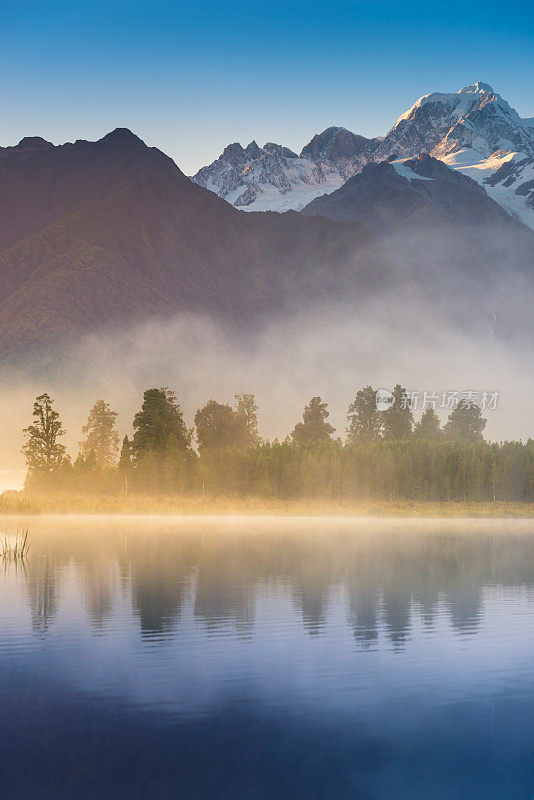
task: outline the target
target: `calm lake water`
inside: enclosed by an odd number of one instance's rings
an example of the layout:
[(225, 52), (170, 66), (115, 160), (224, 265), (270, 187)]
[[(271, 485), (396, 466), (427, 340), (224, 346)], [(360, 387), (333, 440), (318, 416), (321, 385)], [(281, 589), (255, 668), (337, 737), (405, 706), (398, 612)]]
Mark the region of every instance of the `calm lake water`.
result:
[(0, 563), (0, 799), (5, 800), (174, 798), (221, 800), (297, 800), (532, 800), (534, 796), (534, 522), (219, 518), (1, 518), (0, 531), (30, 527), (31, 551), (25, 566)]

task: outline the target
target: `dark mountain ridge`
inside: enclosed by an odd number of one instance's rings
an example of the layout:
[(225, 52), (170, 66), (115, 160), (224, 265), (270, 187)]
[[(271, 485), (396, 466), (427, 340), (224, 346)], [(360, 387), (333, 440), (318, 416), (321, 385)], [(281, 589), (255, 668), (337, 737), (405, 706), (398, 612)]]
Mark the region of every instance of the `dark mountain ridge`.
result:
[(493, 200), (488, 196), (484, 188), (469, 177), (446, 166), (442, 161), (423, 153), (419, 157), (399, 162), (388, 160), (365, 165), (360, 173), (350, 178), (336, 191), (314, 199), (300, 212), (306, 215), (320, 215), (337, 220), (358, 220), (379, 234), (402, 228), (413, 223), (420, 225), (424, 219), (430, 224), (445, 224), (463, 228), (480, 224), (494, 225), (511, 230), (524, 237), (534, 239), (527, 228), (509, 215)]
[(293, 301), (333, 296), (340, 288), (332, 286), (332, 275), (358, 298), (395, 277), (369, 231), (357, 222), (315, 221), (296, 214), (245, 214), (189, 180), (169, 157), (145, 144), (127, 129), (117, 129), (97, 142), (80, 141), (56, 147), (37, 138), (23, 140), (17, 147), (0, 149), (0, 340), (3, 353), (32, 349), (66, 340), (102, 326), (130, 323), (185, 310), (206, 313), (236, 322), (278, 313)]
[(534, 235), (491, 200), (479, 184), (430, 156), (369, 164), (334, 193), (316, 199), (301, 212), (242, 212), (185, 176), (172, 160), (125, 129), (118, 129), (96, 142), (79, 141), (57, 147), (37, 137), (25, 139), (16, 147), (0, 149), (0, 347), (3, 356), (17, 357), (70, 343), (89, 332), (136, 324), (155, 318), (170, 318), (182, 312), (206, 315), (248, 333), (274, 320), (324, 304), (349, 306), (352, 314), (397, 289), (406, 296), (417, 294), (464, 326), (475, 307), (483, 318), (494, 294), (504, 283), (522, 296), (531, 290), (534, 266)]
[(431, 295), (452, 308), (488, 308), (492, 303), (492, 297), (500, 296), (500, 328), (510, 333), (517, 329), (532, 329), (532, 324), (524, 309), (520, 312), (520, 299), (531, 295), (534, 284), (534, 235), (531, 230), (505, 212), (478, 183), (425, 153), (417, 158), (401, 161), (370, 163), (337, 190), (312, 201), (300, 213), (307, 216), (320, 216), (339, 221), (356, 220), (372, 230), (392, 263), (401, 271), (418, 277)]

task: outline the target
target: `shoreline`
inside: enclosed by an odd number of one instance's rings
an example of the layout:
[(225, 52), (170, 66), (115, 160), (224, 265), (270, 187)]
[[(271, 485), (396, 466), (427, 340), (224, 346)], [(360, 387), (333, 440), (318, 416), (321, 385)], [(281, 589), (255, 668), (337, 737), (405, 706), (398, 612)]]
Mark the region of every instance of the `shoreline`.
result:
[(255, 498), (215, 497), (185, 497), (177, 498), (137, 496), (124, 497), (80, 496), (25, 496), (12, 491), (0, 495), (0, 516), (27, 515), (32, 516), (47, 515), (166, 516), (200, 517), (204, 516), (327, 517), (362, 518), (367, 517), (446, 518), (492, 518), (496, 519), (523, 518), (534, 518), (534, 503), (517, 503), (502, 501), (464, 502), (458, 501), (433, 502), (427, 501), (365, 501), (327, 500), (321, 501), (304, 499), (278, 501)]

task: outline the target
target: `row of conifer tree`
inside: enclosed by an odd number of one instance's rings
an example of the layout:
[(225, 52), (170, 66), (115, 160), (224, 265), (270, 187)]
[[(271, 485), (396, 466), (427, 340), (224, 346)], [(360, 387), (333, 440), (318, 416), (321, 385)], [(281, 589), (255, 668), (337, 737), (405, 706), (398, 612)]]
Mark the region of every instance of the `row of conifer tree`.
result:
[(385, 411), (377, 411), (375, 390), (369, 386), (359, 390), (348, 409), (346, 439), (334, 438), (327, 405), (320, 397), (312, 397), (290, 435), (284, 440), (264, 441), (258, 430), (258, 408), (253, 394), (236, 394), (234, 407), (211, 400), (194, 416), (194, 430), (187, 427), (175, 393), (166, 387), (146, 389), (140, 409), (133, 419), (133, 438), (124, 437), (121, 447), (116, 425), (117, 413), (103, 400), (96, 401), (82, 430), (78, 456), (72, 463), (61, 440), (65, 433), (59, 413), (48, 393), (35, 398), (32, 424), (24, 429), (24, 452), (28, 466), (26, 492), (193, 494), (256, 496), (274, 498), (311, 497), (392, 500), (510, 500), (525, 501), (534, 499), (534, 442), (487, 443), (482, 436), (486, 421), (477, 405), (460, 401), (452, 410), (443, 428), (435, 411), (428, 407), (416, 424), (404, 389), (398, 384), (394, 390), (395, 403)]

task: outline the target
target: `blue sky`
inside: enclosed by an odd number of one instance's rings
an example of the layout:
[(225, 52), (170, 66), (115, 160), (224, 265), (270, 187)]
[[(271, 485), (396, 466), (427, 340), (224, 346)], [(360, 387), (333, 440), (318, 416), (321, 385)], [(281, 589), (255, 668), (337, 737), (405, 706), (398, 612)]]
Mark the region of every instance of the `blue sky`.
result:
[(148, 143), (166, 151), (188, 175), (215, 158), (229, 141), (277, 141), (299, 151), (312, 135), (331, 125), (342, 125), (367, 136), (384, 134), (404, 110), (423, 94), (433, 91), (453, 91), (478, 80), (489, 83), (524, 116), (534, 116), (534, 4), (512, 0), (503, 4), (448, 0), (440, 3), (385, 0), (324, 2), (292, 0), (206, 2), (185, 0), (40, 2), (33, 0), (0, 0), (0, 100), (1, 106), (0, 145), (14, 144), (27, 135), (41, 135), (55, 143), (98, 138), (117, 126), (128, 126)]

